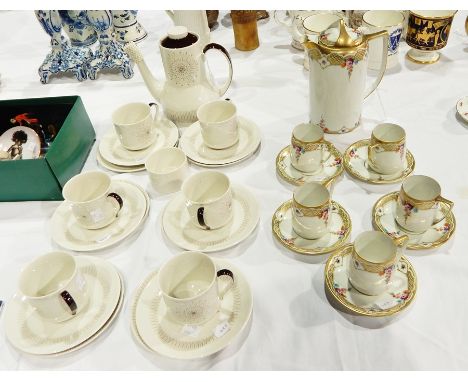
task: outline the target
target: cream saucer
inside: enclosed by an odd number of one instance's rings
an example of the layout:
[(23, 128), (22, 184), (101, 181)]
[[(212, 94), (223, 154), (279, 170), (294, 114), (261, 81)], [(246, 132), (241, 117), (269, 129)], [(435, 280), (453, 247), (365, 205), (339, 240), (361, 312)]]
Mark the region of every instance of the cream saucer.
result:
[(461, 98), (457, 103), (456, 108), (459, 115), (464, 121), (468, 123), (468, 96)]
[(146, 166), (142, 165), (130, 166), (119, 166), (111, 163), (102, 158), (102, 157), (98, 150), (96, 153), (96, 159), (99, 165), (108, 170), (119, 173), (129, 173), (133, 172), (144, 171)]
[(375, 317), (389, 316), (400, 312), (411, 304), (415, 296), (417, 288), (417, 281), (415, 272), (410, 262), (403, 255), (397, 265), (397, 272), (394, 273), (393, 279), (389, 291), (377, 296), (370, 296), (362, 294), (352, 287), (348, 279), (348, 271), (350, 264), (352, 245), (348, 245), (333, 253), (330, 257), (325, 266), (325, 286), (329, 292), (339, 304), (351, 311), (360, 315)]
[(335, 178), (342, 174), (343, 170), (342, 159), (343, 159), (341, 153), (333, 146), (329, 157), (323, 164), (321, 169), (315, 173), (305, 173), (298, 170), (292, 166), (290, 158), (290, 147), (289, 145), (281, 150), (276, 159), (276, 168), (279, 175), (286, 181), (291, 184), (298, 186), (309, 182), (316, 181), (324, 183), (330, 179)]
[(85, 229), (78, 224), (72, 213), (70, 203), (65, 201), (57, 208), (52, 217), (51, 222), (51, 229), (52, 239), (59, 245), (69, 250), (78, 251), (93, 251), (109, 247), (125, 239), (137, 229), (145, 220), (148, 214), (150, 203), (148, 195), (140, 186), (125, 180), (113, 180), (113, 190), (121, 196), (124, 202), (123, 207), (115, 221), (108, 226), (101, 229), (93, 230)]
[(349, 215), (341, 205), (332, 200), (332, 209), (329, 221), (329, 233), (318, 239), (313, 240), (304, 238), (296, 234), (292, 226), (292, 199), (281, 205), (276, 211), (272, 219), (272, 229), (275, 236), (283, 246), (297, 253), (308, 255), (318, 255), (331, 252), (344, 245), (349, 237), (352, 227)]
[[(402, 229), (397, 223), (395, 219), (396, 213), (396, 205), (399, 192), (393, 192), (382, 197), (374, 204), (372, 215), (373, 223), (376, 228), (393, 238), (404, 235), (408, 235), (410, 239), (406, 248), (411, 250), (432, 249), (437, 248), (449, 240), (455, 231), (456, 227), (456, 221), (452, 211), (445, 218), (423, 233), (418, 234), (412, 233)], [(437, 213), (439, 218), (443, 217), (448, 207), (442, 203), (439, 203), (439, 209)]]
[(121, 282), (119, 274), (115, 267), (108, 261), (88, 256), (78, 256), (76, 260), (85, 279), (90, 293), (88, 305), (76, 316), (64, 322), (58, 323), (48, 320), (44, 320), (35, 309), (22, 299), (20, 294), (15, 295), (6, 306), (4, 322), (6, 335), (11, 344), (19, 350), (30, 354), (41, 355), (51, 355), (79, 349), (84, 342), (97, 338), (98, 333), (103, 333), (103, 327), (108, 327), (110, 319), (115, 313), (121, 300)]
[(137, 341), (147, 348), (163, 356), (176, 359), (195, 359), (209, 356), (220, 351), (232, 343), (245, 328), (248, 323), (252, 313), (253, 299), (249, 284), (240, 271), (230, 263), (221, 259), (213, 259), (218, 269), (230, 269), (234, 275), (234, 284), (221, 301), (221, 306), (217, 314), (209, 321), (201, 325), (184, 325), (171, 321), (166, 315), (166, 307), (157, 285), (157, 271), (152, 272), (145, 280), (136, 293), (132, 306), (131, 317), (132, 332), (136, 337)]
[(413, 156), (409, 150), (406, 151), (405, 169), (400, 173), (388, 175), (378, 173), (373, 170), (367, 165), (368, 157), (368, 151), (369, 139), (365, 139), (354, 143), (348, 147), (343, 157), (345, 168), (349, 175), (363, 182), (373, 184), (387, 184), (400, 183), (414, 171), (415, 163)]
[(146, 158), (154, 151), (160, 148), (167, 147), (171, 147), (175, 146), (178, 140), (179, 136), (178, 130), (174, 123), (166, 119), (159, 121), (154, 128), (156, 133), (154, 141), (150, 146), (142, 150), (126, 150), (121, 144), (114, 128), (109, 129), (102, 139), (99, 145), (99, 152), (104, 160), (112, 164), (119, 166), (131, 166), (144, 165)]
[(225, 149), (211, 149), (204, 144), (201, 132), (201, 127), (199, 122), (194, 123), (186, 129), (181, 138), (179, 146), (193, 163), (200, 166), (222, 166), (236, 163), (246, 159), (256, 151), (261, 142), (260, 132), (256, 124), (249, 120), (238, 116), (239, 134), (239, 141), (234, 145)]
[(223, 250), (234, 246), (248, 237), (253, 231), (257, 225), (259, 220), (259, 207), (255, 197), (250, 191), (241, 186), (233, 184), (232, 188), (233, 198), (232, 208), (233, 214), (231, 221), (226, 225), (218, 229), (210, 230), (206, 230), (199, 228), (192, 223), (185, 205), (185, 199), (180, 191), (167, 205), (164, 210), (162, 220), (163, 229), (168, 238), (175, 244), (184, 249), (198, 251), (211, 252)]

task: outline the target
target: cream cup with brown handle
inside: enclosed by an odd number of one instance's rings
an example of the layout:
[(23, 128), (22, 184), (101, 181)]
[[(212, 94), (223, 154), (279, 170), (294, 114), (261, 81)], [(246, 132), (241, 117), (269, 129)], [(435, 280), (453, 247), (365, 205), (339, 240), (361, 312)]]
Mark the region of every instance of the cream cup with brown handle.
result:
[(148, 173), (152, 185), (155, 190), (160, 193), (172, 193), (180, 190), (181, 186), (187, 175), (188, 171), (188, 165), (186, 156), (180, 148), (174, 147), (169, 147), (165, 148), (162, 148), (149, 155), (145, 163), (145, 167)]
[(401, 173), (404, 168), (406, 156), (406, 134), (404, 129), (398, 125), (390, 123), (384, 123), (378, 125), (373, 129), (369, 146), (368, 147), (368, 161), (369, 167), (378, 173), (383, 174), (390, 174)]
[(181, 191), (185, 198), (186, 207), (190, 216), (191, 222), (197, 227), (207, 230), (217, 229), (226, 225), (232, 218), (232, 192), (230, 180), (226, 175), (220, 172), (207, 170), (195, 174), (188, 178), (182, 185)]
[(379, 295), (387, 290), (391, 284), (393, 275), (405, 247), (409, 239), (406, 235), (393, 239), (379, 231), (367, 231), (359, 234), (356, 238), (353, 244), (348, 245), (353, 247), (349, 269), (348, 278), (353, 287), (363, 294), (370, 295)]
[(87, 305), (89, 297), (86, 282), (83, 276), (78, 268), (74, 257), (64, 252), (51, 252), (37, 258), (25, 266), (20, 275), (19, 284), (19, 290), (22, 295), (24, 300), (30, 305), (35, 308), (39, 315), (45, 319), (60, 322), (67, 320), (77, 315)]
[(197, 115), (201, 128), (201, 132), (204, 143), (207, 146), (214, 149), (222, 149), (230, 147), (237, 143), (239, 139), (239, 132), (237, 116), (237, 108), (230, 100), (216, 100), (204, 104), (199, 107), (197, 111)]
[(331, 148), (332, 144), (324, 139), (324, 134), (322, 129), (317, 125), (308, 123), (304, 123), (296, 126), (293, 130), (290, 149), (290, 157), (292, 166), (298, 170), (305, 173), (313, 173), (318, 171), (322, 168), (323, 164), (330, 156)]
[[(192, 325), (201, 324), (213, 318), (217, 312), (221, 301), (228, 290), (231, 289), (234, 283), (234, 274), (228, 269), (223, 269), (217, 270), (215, 263), (210, 257), (201, 252), (184, 252), (179, 255), (171, 259), (162, 266), (158, 273), (158, 282), (160, 290), (170, 318), (178, 323)], [(228, 283), (220, 282), (220, 278), (229, 278)]]
[(155, 129), (154, 125), (162, 118), (162, 111), (158, 110), (158, 105), (154, 103), (147, 104), (143, 103), (130, 103), (120, 107), (112, 113), (112, 121), (118, 137), (123, 147), (129, 150), (140, 150), (149, 147), (153, 142), (155, 138)]
[[(419, 175), (415, 175), (407, 178), (403, 181), (396, 204), (396, 221), (400, 227), (409, 232), (420, 233), (424, 232), (444, 219), (448, 213), (452, 210), (454, 203), (451, 201), (441, 196), (441, 187), (437, 181), (427, 176)], [(439, 203), (445, 204), (444, 213), (440, 213)]]
[(92, 171), (79, 174), (70, 179), (65, 185), (62, 191), (64, 199), (71, 204), (71, 210), (78, 224), (87, 229), (99, 229), (109, 225), (116, 219), (123, 206), (123, 200), (121, 196), (112, 190), (112, 183), (111, 179), (107, 174), (97, 171)]
[(307, 239), (317, 239), (325, 235), (329, 232), (328, 227), (329, 217), (331, 205), (331, 200), (330, 193), (328, 189), (333, 179), (329, 179), (324, 186), (317, 182), (306, 183), (296, 188), (293, 195), (293, 201), (292, 222), (293, 230), (300, 236)]

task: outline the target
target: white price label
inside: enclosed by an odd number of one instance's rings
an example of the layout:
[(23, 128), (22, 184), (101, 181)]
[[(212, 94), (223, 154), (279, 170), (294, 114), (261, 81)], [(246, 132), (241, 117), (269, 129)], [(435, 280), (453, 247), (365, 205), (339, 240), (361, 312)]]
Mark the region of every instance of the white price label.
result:
[(200, 331), (200, 327), (195, 325), (184, 325), (182, 329), (182, 333), (185, 335), (192, 337), (196, 337)]
[(216, 326), (214, 330), (214, 335), (218, 338), (223, 336), (230, 330), (230, 326), (228, 322), (226, 321), (224, 321)]

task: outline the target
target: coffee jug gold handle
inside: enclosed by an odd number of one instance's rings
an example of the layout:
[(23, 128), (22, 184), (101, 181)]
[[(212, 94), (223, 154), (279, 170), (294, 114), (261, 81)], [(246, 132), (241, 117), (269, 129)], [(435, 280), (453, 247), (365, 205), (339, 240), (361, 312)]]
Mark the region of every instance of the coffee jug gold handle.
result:
[(227, 50), (222, 46), (216, 43), (210, 43), (205, 46), (203, 50), (204, 55), (207, 51), (211, 49), (215, 49), (223, 54), (227, 60), (229, 73), (228, 78), (224, 84), (220, 87), (216, 86), (216, 84), (212, 84), (212, 85), (218, 92), (219, 96), (223, 96), (225, 94), (229, 87), (232, 81), (233, 71), (232, 61), (230, 56)]
[(365, 92), (364, 98), (366, 98), (377, 88), (381, 81), (385, 72), (387, 64), (388, 50), (389, 37), (388, 33), (385, 29), (384, 31), (377, 32), (372, 34), (364, 35), (363, 37), (364, 41), (369, 41), (378, 38), (382, 38), (382, 57), (381, 64), (378, 75), (372, 84)]

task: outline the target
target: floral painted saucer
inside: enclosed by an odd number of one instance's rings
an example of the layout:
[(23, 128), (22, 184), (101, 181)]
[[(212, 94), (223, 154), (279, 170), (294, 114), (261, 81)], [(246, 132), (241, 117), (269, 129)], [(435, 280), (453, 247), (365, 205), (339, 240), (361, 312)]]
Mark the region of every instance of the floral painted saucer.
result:
[(253, 297), (248, 283), (242, 273), (228, 261), (221, 259), (213, 259), (218, 269), (226, 268), (231, 270), (234, 276), (234, 285), (225, 295), (221, 301), (220, 309), (212, 319), (202, 325), (185, 325), (174, 322), (166, 315), (167, 309), (158, 287), (157, 277), (158, 271), (152, 272), (145, 280), (136, 292), (131, 308), (131, 328), (136, 340), (148, 350), (173, 359), (194, 359), (206, 357), (216, 353), (228, 346), (244, 331), (251, 317), (253, 306)]
[(38, 355), (59, 355), (77, 350), (93, 340), (106, 329), (118, 313), (123, 299), (123, 292), (121, 278), (118, 271), (109, 261), (89, 256), (80, 256), (76, 258), (77, 264), (84, 277), (90, 293), (89, 301), (82, 311), (74, 317), (64, 322), (57, 322), (50, 320), (46, 320), (19, 294), (15, 295), (6, 305), (4, 324), (8, 340), (15, 348), (26, 353)]
[(459, 115), (464, 121), (468, 123), (468, 96), (461, 98), (457, 103), (456, 108)]
[(331, 252), (344, 245), (349, 237), (352, 227), (349, 215), (341, 205), (334, 201), (332, 201), (331, 215), (329, 219), (329, 233), (318, 239), (313, 240), (304, 238), (296, 234), (292, 226), (292, 199), (281, 205), (276, 211), (272, 219), (272, 229), (275, 236), (283, 246), (295, 252), (306, 255), (319, 255)]
[(261, 143), (261, 135), (258, 127), (254, 122), (242, 117), (238, 117), (239, 135), (239, 139), (237, 143), (232, 146), (225, 149), (211, 149), (204, 144), (201, 132), (201, 127), (199, 122), (195, 122), (184, 131), (180, 140), (179, 146), (184, 152), (189, 160), (193, 163), (199, 166), (211, 167), (218, 166), (223, 166), (237, 163), (248, 158), (256, 152)]
[(151, 153), (160, 148), (167, 147), (171, 147), (177, 144), (179, 137), (178, 129), (173, 122), (167, 119), (163, 119), (154, 126), (155, 136), (154, 142), (147, 148), (140, 150), (128, 150), (123, 147), (116, 133), (114, 128), (110, 129), (101, 140), (98, 150), (103, 159), (112, 164), (119, 166), (133, 166), (144, 165), (146, 159)]
[(412, 250), (433, 249), (438, 247), (448, 241), (455, 231), (456, 227), (456, 221), (452, 211), (447, 214), (447, 207), (444, 203), (439, 203), (437, 217), (447, 216), (442, 220), (423, 233), (415, 234), (402, 229), (397, 223), (395, 217), (398, 192), (393, 192), (382, 197), (375, 203), (372, 214), (373, 222), (375, 228), (394, 238), (404, 235), (409, 236), (409, 241), (406, 248)]
[(414, 299), (417, 288), (417, 280), (415, 272), (410, 262), (403, 255), (397, 265), (397, 272), (395, 272), (388, 291), (378, 296), (371, 296), (365, 295), (357, 291), (350, 283), (348, 279), (348, 274), (353, 246), (350, 244), (333, 253), (329, 258), (325, 266), (325, 286), (331, 295), (340, 305), (357, 314), (372, 317), (379, 317), (392, 315), (400, 312), (411, 304)]
[(233, 183), (232, 188), (233, 197), (232, 202), (232, 219), (224, 226), (218, 229), (206, 230), (199, 227), (192, 223), (185, 203), (185, 199), (181, 192), (175, 195), (173, 199), (167, 204), (163, 212), (162, 221), (163, 230), (166, 236), (176, 245), (184, 249), (189, 250), (208, 252), (218, 251), (230, 248), (236, 245), (247, 238), (254, 230), (258, 223), (260, 214), (258, 202), (253, 194), (248, 189)]
[(305, 173), (298, 170), (292, 166), (290, 158), (290, 145), (281, 150), (276, 159), (276, 168), (278, 173), (284, 180), (293, 185), (298, 186), (309, 182), (316, 181), (324, 183), (330, 179), (336, 178), (343, 173), (343, 159), (341, 154), (333, 145), (328, 159), (323, 164), (322, 169), (314, 173)]
[(51, 235), (54, 242), (66, 249), (76, 251), (85, 252), (98, 250), (107, 248), (120, 242), (136, 231), (145, 221), (149, 211), (150, 205), (149, 195), (138, 185), (129, 181), (116, 179), (112, 181), (112, 189), (120, 195), (124, 202), (123, 207), (115, 221), (104, 228), (92, 230), (87, 229), (79, 225), (72, 213), (70, 202), (65, 201), (61, 203), (54, 213), (51, 219)]
[(401, 173), (391, 174), (389, 175), (377, 173), (368, 166), (368, 148), (370, 140), (368, 138), (354, 143), (348, 147), (343, 157), (344, 161), (344, 166), (349, 175), (363, 182), (373, 184), (389, 184), (400, 183), (414, 171), (415, 163), (414, 157), (408, 149), (406, 152), (406, 159), (404, 163), (405, 167)]

